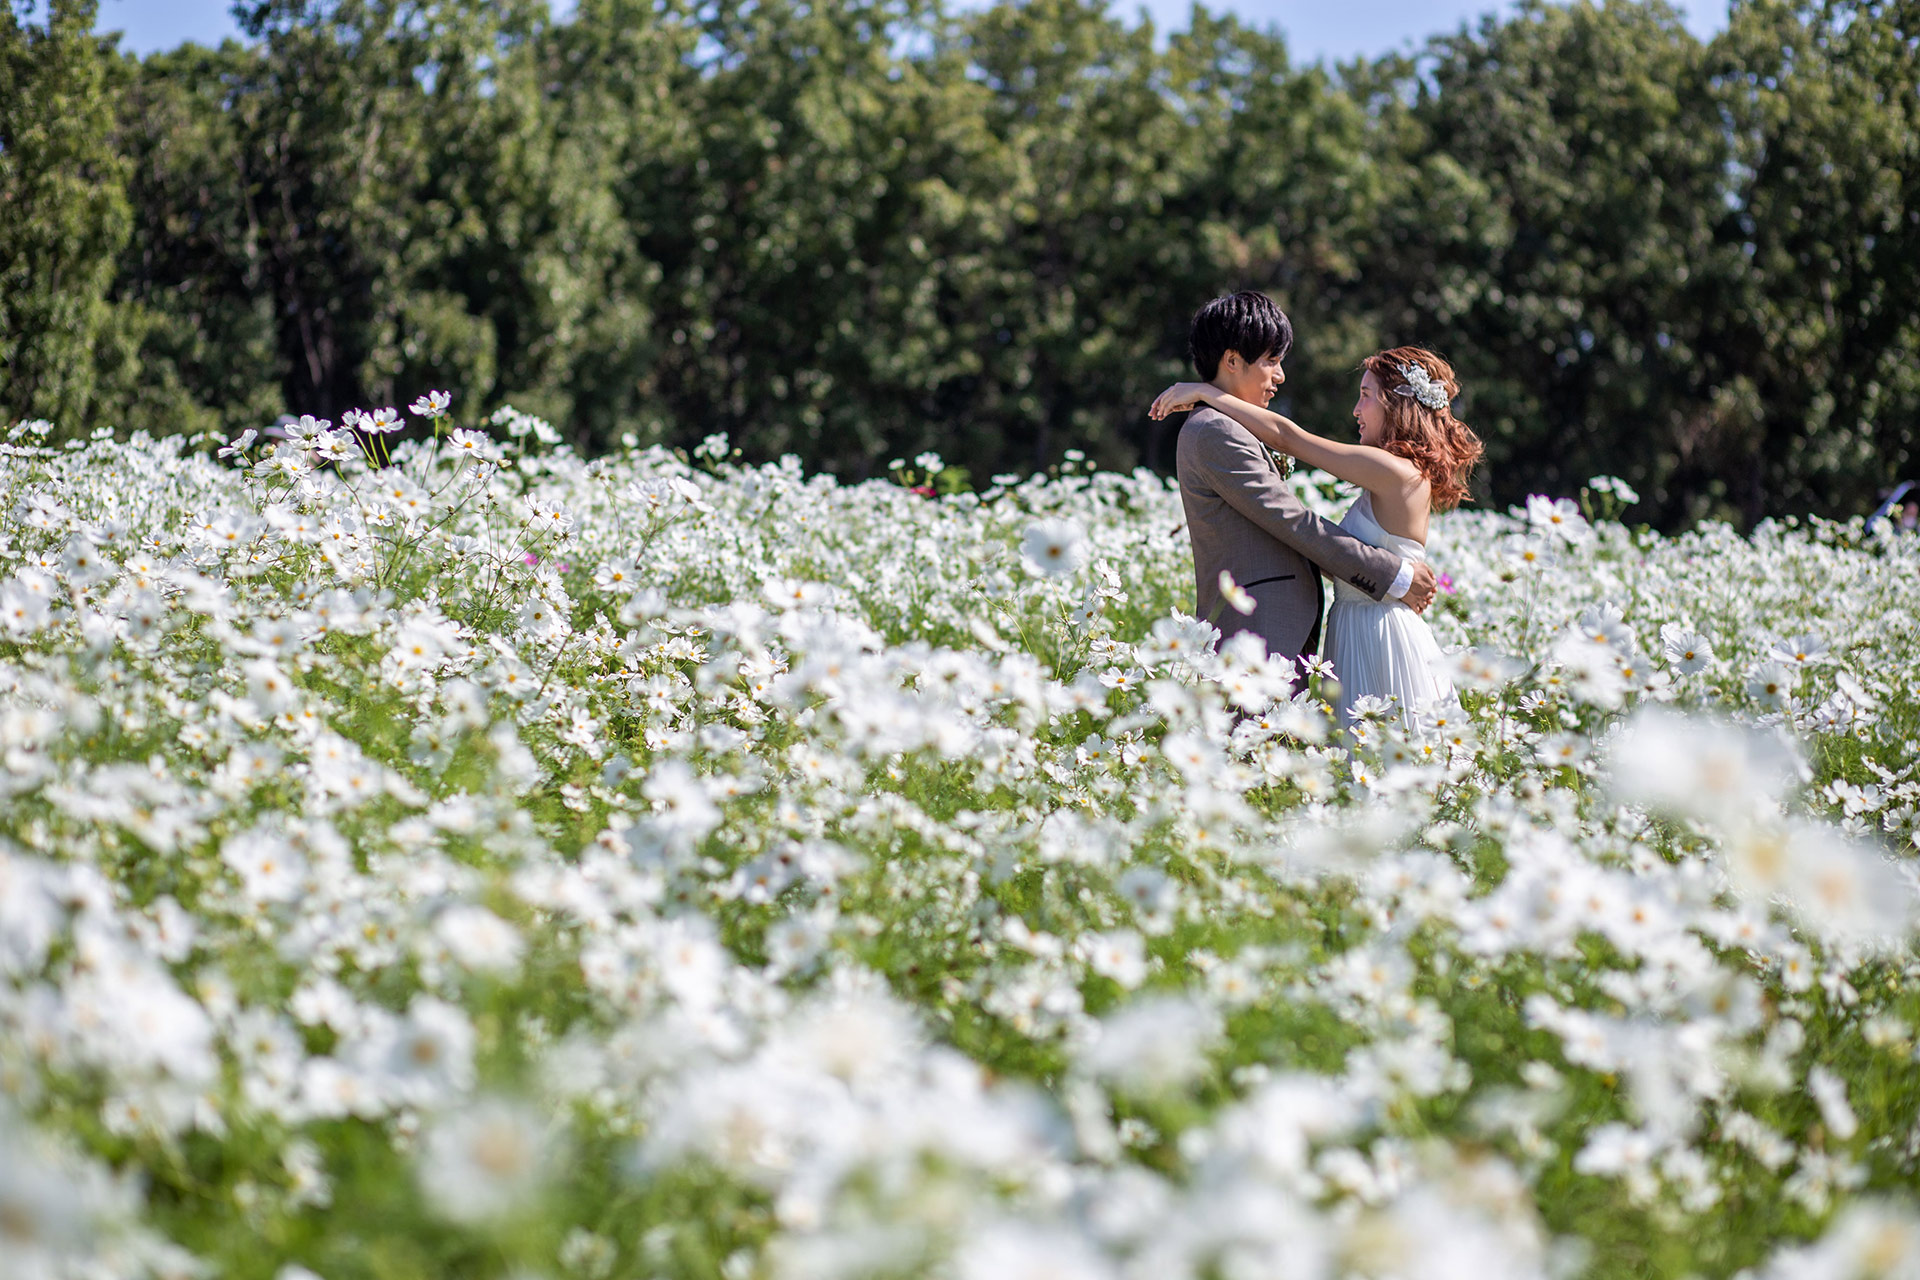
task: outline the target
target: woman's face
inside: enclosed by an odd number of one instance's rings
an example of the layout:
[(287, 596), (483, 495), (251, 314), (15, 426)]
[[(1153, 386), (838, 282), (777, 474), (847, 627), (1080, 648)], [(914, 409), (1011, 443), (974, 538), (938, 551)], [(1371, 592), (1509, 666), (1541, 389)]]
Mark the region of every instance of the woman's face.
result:
[(1386, 414), (1382, 389), (1373, 372), (1369, 370), (1364, 374), (1353, 410), (1353, 416), (1358, 426), (1360, 442), (1371, 447), (1380, 447), (1386, 436)]

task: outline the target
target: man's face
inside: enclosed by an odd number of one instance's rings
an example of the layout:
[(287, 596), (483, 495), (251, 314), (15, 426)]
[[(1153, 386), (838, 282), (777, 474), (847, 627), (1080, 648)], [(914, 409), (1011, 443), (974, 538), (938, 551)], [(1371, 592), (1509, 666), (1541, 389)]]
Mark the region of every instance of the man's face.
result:
[(1272, 353), (1250, 362), (1237, 352), (1229, 350), (1223, 357), (1217, 382), (1222, 389), (1242, 400), (1264, 407), (1269, 403), (1285, 379), (1281, 356)]

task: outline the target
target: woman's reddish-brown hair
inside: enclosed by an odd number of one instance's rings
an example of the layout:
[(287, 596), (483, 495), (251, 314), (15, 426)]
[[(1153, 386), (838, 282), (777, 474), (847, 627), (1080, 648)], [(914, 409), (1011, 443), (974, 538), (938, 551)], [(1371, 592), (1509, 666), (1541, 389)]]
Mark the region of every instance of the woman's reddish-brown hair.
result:
[[(1380, 389), (1387, 433), (1380, 447), (1413, 463), (1430, 485), (1430, 505), (1435, 510), (1449, 510), (1468, 498), (1468, 477), (1485, 452), (1480, 439), (1451, 412), (1451, 402), (1459, 393), (1459, 385), (1452, 367), (1436, 354), (1418, 347), (1400, 347), (1378, 353), (1363, 362), (1362, 370), (1373, 374)], [(1433, 384), (1445, 390), (1450, 404), (1437, 409), (1423, 405), (1413, 393), (1404, 369), (1411, 364), (1423, 368)]]

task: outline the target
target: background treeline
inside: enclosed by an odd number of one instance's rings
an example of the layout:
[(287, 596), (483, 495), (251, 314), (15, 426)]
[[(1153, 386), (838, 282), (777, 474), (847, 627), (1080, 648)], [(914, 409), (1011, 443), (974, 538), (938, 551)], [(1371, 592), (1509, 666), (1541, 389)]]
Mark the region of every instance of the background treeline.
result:
[(627, 435), (685, 443), (724, 429), (747, 451), (859, 475), (928, 447), (984, 476), (1046, 465), (1074, 446), (1108, 466), (1171, 466), (1169, 429), (1142, 414), (1153, 393), (1182, 373), (1185, 317), (1213, 293), (1257, 286), (1288, 307), (1301, 333), (1282, 407), (1323, 430), (1346, 424), (1357, 360), (1378, 346), (1419, 341), (1453, 358), (1469, 390), (1461, 411), (1490, 441), (1487, 497), (1499, 503), (1613, 472), (1639, 487), (1645, 520), (1858, 510), (1920, 462), (1920, 3), (1737, 1), (1726, 33), (1702, 44), (1663, 3), (1532, 5), (1402, 57), (1329, 69), (1290, 62), (1283, 40), (1196, 9), (1191, 32), (1163, 39), (1095, 2), (1036, 0), (949, 13), (928, 0), (585, 0), (562, 22), (539, 0), (264, 0), (235, 6), (250, 40), (131, 58), (96, 33), (93, 0), (0, 0), (0, 417), (52, 417), (62, 429), (237, 430), (290, 411), (332, 416), (448, 387), (469, 415), (511, 401), (594, 449)]

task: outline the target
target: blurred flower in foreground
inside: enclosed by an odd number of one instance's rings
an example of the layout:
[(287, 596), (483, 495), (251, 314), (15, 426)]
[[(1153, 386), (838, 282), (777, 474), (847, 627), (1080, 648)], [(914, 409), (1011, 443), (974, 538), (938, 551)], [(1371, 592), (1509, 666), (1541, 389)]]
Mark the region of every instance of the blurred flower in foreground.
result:
[(486, 1098), (434, 1122), (424, 1138), (417, 1171), (421, 1189), (441, 1215), (458, 1222), (474, 1224), (529, 1208), (546, 1177), (553, 1161), (553, 1140), (546, 1123), (524, 1104), (501, 1098)]
[(1257, 606), (1253, 597), (1235, 581), (1230, 572), (1223, 569), (1219, 576), (1218, 585), (1222, 599), (1238, 613), (1244, 616), (1251, 615)]
[(1849, 1205), (1836, 1216), (1823, 1238), (1810, 1245), (1794, 1245), (1777, 1252), (1757, 1274), (1763, 1280), (1913, 1280), (1920, 1275), (1920, 1218), (1910, 1206), (1872, 1198)]
[(1202, 1075), (1209, 1067), (1207, 1056), (1224, 1031), (1219, 1013), (1201, 1002), (1172, 996), (1151, 996), (1127, 1005), (1102, 1021), (1097, 1040), (1081, 1055), (1080, 1066), (1095, 1078), (1106, 1080), (1129, 1093), (1148, 1095), (1175, 1089)]
[(1022, 556), (1036, 571), (1047, 577), (1059, 577), (1075, 572), (1084, 564), (1088, 554), (1087, 536), (1079, 522), (1060, 519), (1048, 519), (1036, 522), (1027, 528), (1021, 546)]
[(1625, 799), (1666, 816), (1697, 819), (1726, 826), (1744, 823), (1759, 813), (1775, 814), (1791, 787), (1806, 778), (1805, 767), (1778, 737), (1688, 716), (1659, 707), (1647, 707), (1634, 716), (1611, 748), (1610, 762), (1614, 786)]

